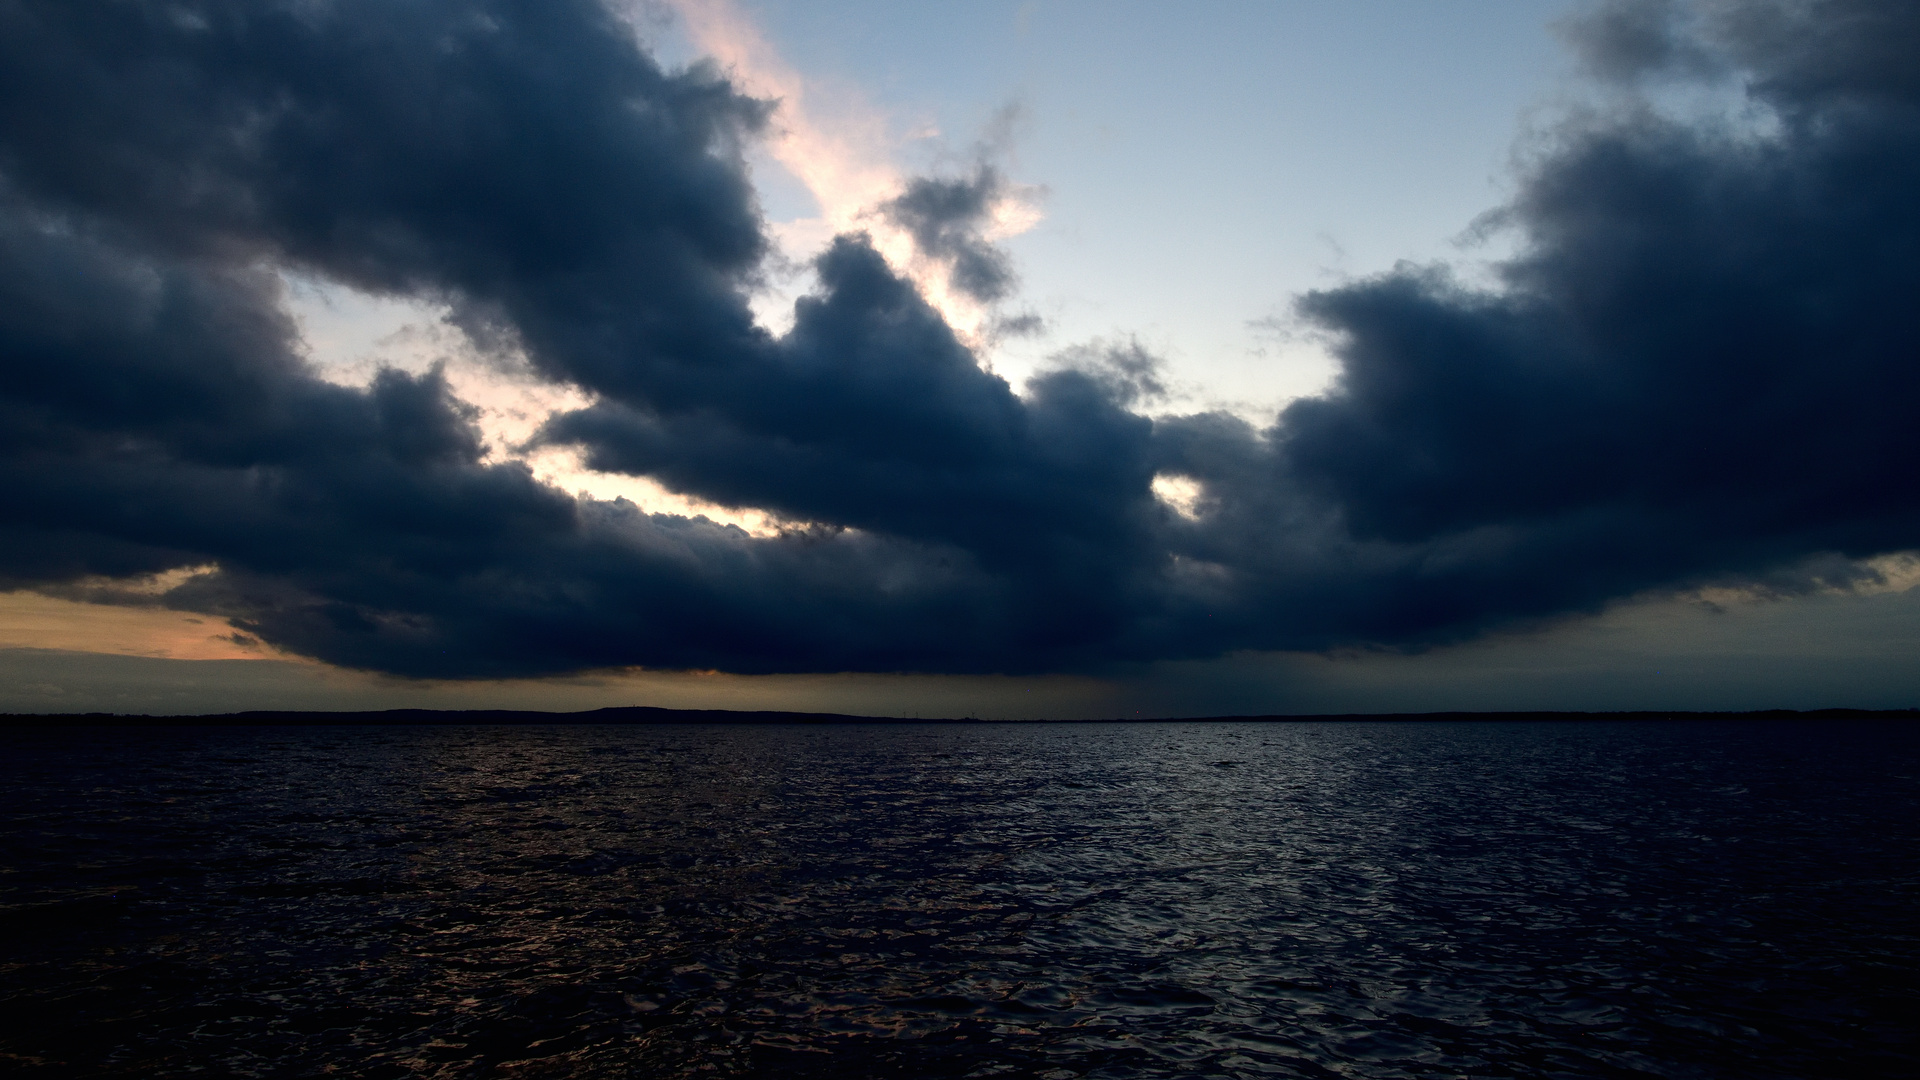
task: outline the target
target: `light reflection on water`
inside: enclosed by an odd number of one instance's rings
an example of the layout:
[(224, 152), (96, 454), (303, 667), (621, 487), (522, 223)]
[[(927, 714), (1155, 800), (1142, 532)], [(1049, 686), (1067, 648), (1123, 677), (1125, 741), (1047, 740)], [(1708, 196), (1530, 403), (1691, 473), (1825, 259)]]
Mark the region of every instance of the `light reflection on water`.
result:
[(29, 1075), (678, 1076), (1866, 1076), (1910, 1074), (1916, 1062), (1916, 737), (1896, 725), (1485, 723), (13, 730), (5, 770), (0, 1052)]

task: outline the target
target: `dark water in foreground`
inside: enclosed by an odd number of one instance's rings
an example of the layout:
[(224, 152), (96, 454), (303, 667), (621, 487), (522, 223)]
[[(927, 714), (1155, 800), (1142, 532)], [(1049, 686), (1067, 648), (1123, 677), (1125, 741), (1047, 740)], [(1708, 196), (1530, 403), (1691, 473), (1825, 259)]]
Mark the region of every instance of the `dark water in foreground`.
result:
[(1920, 731), (1895, 725), (1509, 723), (751, 727), (81, 730), (0, 732), (0, 1071), (22, 1076), (861, 1076), (1866, 1077), (1920, 1072)]

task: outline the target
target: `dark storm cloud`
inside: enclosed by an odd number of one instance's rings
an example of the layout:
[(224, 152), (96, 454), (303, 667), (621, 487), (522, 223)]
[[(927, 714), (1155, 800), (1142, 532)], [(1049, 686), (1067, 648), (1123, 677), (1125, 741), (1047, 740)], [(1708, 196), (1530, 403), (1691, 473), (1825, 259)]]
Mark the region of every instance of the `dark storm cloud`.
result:
[[(1773, 111), (1777, 133), (1676, 122), (1644, 107), (1570, 127), (1532, 166), (1505, 218), (1526, 240), (1525, 252), (1501, 268), (1501, 292), (1472, 291), (1435, 269), (1411, 269), (1303, 299), (1303, 311), (1339, 337), (1344, 371), (1336, 393), (1287, 408), (1275, 439), (1287, 473), (1339, 510), (1356, 539), (1428, 548), (1496, 534), (1513, 578), (1490, 582), (1482, 604), (1492, 612), (1592, 603), (1621, 589), (1719, 573), (1754, 573), (1815, 551), (1865, 555), (1920, 543), (1920, 428), (1910, 421), (1920, 384), (1920, 207), (1920, 85), (1910, 61), (1920, 10), (1910, 5), (1824, 2), (1709, 5), (1697, 14), (1698, 38), (1669, 46), (1641, 43), (1641, 60), (1693, 65), (1692, 56), (1711, 53)], [(1557, 552), (1571, 559), (1556, 587), (1524, 573), (1532, 559)], [(1586, 31), (1608, 40), (1629, 5), (1603, 10)]]
[[(0, 3), (0, 172), (6, 186), (3, 335), (10, 505), (3, 543), (11, 584), (42, 584), (216, 562), (222, 569), (167, 598), (231, 616), (271, 642), (341, 663), (415, 673), (497, 673), (627, 663), (739, 669), (997, 667), (1022, 648), (1045, 660), (1100, 636), (1127, 603), (1112, 587), (1140, 558), (1125, 541), (1152, 514), (1143, 462), (1150, 424), (1107, 401), (1087, 376), (1061, 372), (1030, 402), (979, 368), (940, 318), (856, 236), (821, 258), (822, 288), (779, 342), (752, 326), (745, 289), (766, 248), (738, 149), (766, 112), (703, 69), (663, 73), (597, 3), (517, 2), (68, 5)], [(598, 393), (601, 405), (556, 423), (550, 437), (599, 438), (592, 455), (716, 499), (760, 504), (821, 525), (762, 541), (726, 527), (563, 496), (514, 465), (486, 465), (465, 411), (440, 378), (386, 373), (364, 392), (320, 383), (298, 358), (273, 266), (450, 302), (473, 326), (505, 328), (543, 373)]]
[(1694, 75), (1715, 73), (1717, 66), (1714, 55), (1679, 25), (1696, 10), (1673, 0), (1627, 0), (1601, 5), (1564, 25), (1565, 35), (1587, 73), (1609, 81), (1630, 82), (1649, 75)]
[[(1149, 420), (1137, 411), (1160, 393), (1151, 359), (1136, 348), (1078, 350), (1016, 395), (858, 235), (841, 237), (817, 260), (818, 287), (780, 338), (755, 327), (746, 301), (767, 246), (740, 154), (767, 114), (707, 68), (663, 71), (599, 5), (584, 0), (93, 4), (0, 0), (0, 580), (37, 589), (216, 563), (165, 600), (227, 617), (273, 644), (341, 664), (411, 674), (514, 674), (622, 664), (740, 670), (1034, 670), (1259, 648), (1415, 642), (1596, 604), (1638, 589), (1773, 572), (1824, 552), (1861, 556), (1920, 544), (1915, 425), (1916, 89), (1896, 50), (1917, 24), (1903, 5), (1716, 5), (1683, 19), (1646, 6), (1611, 8), (1574, 31), (1620, 80), (1704, 70), (1738, 74), (1779, 119), (1766, 136), (1678, 124), (1640, 107), (1582, 121), (1539, 156), (1504, 217), (1527, 241), (1497, 293), (1471, 290), (1437, 268), (1409, 269), (1305, 298), (1302, 310), (1338, 339), (1346, 373), (1333, 395), (1292, 405), (1268, 431), (1219, 413)], [(440, 374), (383, 373), (362, 390), (317, 380), (282, 309), (281, 270), (449, 303), (465, 327), (520, 345), (539, 373), (594, 394), (595, 404), (552, 420), (540, 438), (705, 500), (770, 509), (801, 525), (778, 537), (566, 495), (488, 457), (466, 407)], [(981, 230), (1005, 182), (987, 169), (960, 180), (920, 180), (882, 210), (983, 302), (1006, 297), (1012, 276)], [(1200, 482), (1191, 516), (1150, 494), (1160, 472)]]
[(1005, 182), (995, 169), (981, 164), (967, 179), (921, 177), (910, 181), (904, 192), (881, 207), (887, 217), (912, 235), (919, 250), (950, 263), (952, 284), (961, 292), (984, 303), (1005, 299), (1014, 289), (1014, 276), (1008, 257), (983, 237), (996, 204), (1006, 195)]

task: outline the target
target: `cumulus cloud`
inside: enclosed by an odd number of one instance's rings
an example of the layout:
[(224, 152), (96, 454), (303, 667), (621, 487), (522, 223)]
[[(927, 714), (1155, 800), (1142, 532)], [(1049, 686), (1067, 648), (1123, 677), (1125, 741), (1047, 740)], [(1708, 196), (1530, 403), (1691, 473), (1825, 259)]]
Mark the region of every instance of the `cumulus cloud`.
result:
[(992, 304), (1012, 294), (1015, 282), (1010, 260), (985, 235), (992, 223), (995, 209), (1006, 196), (1006, 185), (997, 170), (982, 164), (967, 178), (920, 177), (909, 182), (904, 192), (882, 205), (885, 216), (910, 234), (920, 252), (949, 263), (952, 287), (979, 302)]
[[(594, 0), (0, 3), (0, 584), (43, 589), (211, 566), (170, 586), (168, 605), (222, 616), (276, 648), (350, 666), (412, 675), (505, 676), (618, 665), (735, 670), (1035, 671), (1263, 648), (1426, 642), (1655, 588), (1779, 573), (1813, 555), (1865, 556), (1920, 545), (1913, 467), (1915, 181), (1920, 179), (1920, 95), (1893, 47), (1920, 24), (1905, 6), (1834, 2), (1713, 4), (1684, 19), (1613, 6), (1568, 33), (1599, 46), (1619, 78), (1713, 61), (1781, 117), (1764, 138), (1628, 107), (1572, 125), (1533, 163), (1504, 219), (1525, 239), (1496, 292), (1472, 290), (1438, 267), (1410, 268), (1302, 298), (1300, 309), (1338, 342), (1345, 373), (1333, 393), (1292, 405), (1264, 430), (1222, 413), (1150, 418), (1138, 410), (1158, 392), (1152, 359), (1134, 347), (1076, 352), (1016, 393), (864, 235), (843, 234), (814, 263), (818, 284), (779, 336), (756, 325), (748, 301), (769, 246), (741, 156), (770, 113), (709, 67), (666, 71)], [(765, 509), (791, 525), (776, 536), (564, 493), (489, 451), (445, 373), (384, 371), (362, 387), (329, 383), (303, 357), (282, 295), (289, 275), (441, 304), (474, 333), (512, 341), (538, 376), (591, 402), (550, 418), (537, 440), (712, 504)], [(1004, 299), (1014, 279), (986, 226), (1005, 180), (987, 170), (915, 182), (878, 210), (978, 301)]]
[[(1481, 603), (1492, 611), (1590, 603), (1619, 590), (1698, 574), (1755, 573), (1818, 551), (1862, 555), (1914, 545), (1920, 509), (1909, 474), (1920, 457), (1920, 432), (1902, 419), (1920, 386), (1920, 321), (1911, 302), (1920, 219), (1908, 194), (1920, 178), (1920, 95), (1908, 65), (1888, 63), (1888, 42), (1912, 41), (1920, 16), (1910, 5), (1828, 1), (1706, 5), (1690, 23), (1698, 35), (1683, 46), (1643, 50), (1650, 59), (1708, 53), (1743, 75), (1749, 95), (1775, 110), (1779, 130), (1761, 137), (1730, 125), (1680, 123), (1644, 106), (1570, 126), (1532, 166), (1506, 216), (1526, 242), (1495, 293), (1466, 290), (1438, 268), (1414, 268), (1304, 298), (1301, 310), (1339, 338), (1343, 375), (1335, 393), (1289, 407), (1274, 435), (1283, 468), (1339, 510), (1356, 539), (1425, 548), (1483, 538), (1514, 571), (1542, 558), (1561, 567), (1548, 583), (1521, 572), (1490, 583)], [(1580, 34), (1614, 35), (1608, 7)]]

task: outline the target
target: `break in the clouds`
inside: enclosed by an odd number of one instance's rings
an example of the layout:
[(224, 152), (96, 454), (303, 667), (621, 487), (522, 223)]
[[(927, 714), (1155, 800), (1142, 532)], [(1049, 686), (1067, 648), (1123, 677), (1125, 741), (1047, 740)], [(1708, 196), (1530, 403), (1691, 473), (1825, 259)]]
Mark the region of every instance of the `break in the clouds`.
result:
[[(615, 665), (736, 670), (1038, 671), (1266, 648), (1418, 643), (1702, 581), (1791, 580), (1804, 569), (1920, 545), (1919, 305), (1920, 9), (1894, 1), (1605, 6), (1567, 32), (1614, 95), (1536, 147), (1500, 222), (1521, 240), (1490, 289), (1416, 266), (1300, 299), (1344, 364), (1331, 393), (1290, 405), (1265, 429), (1225, 414), (1147, 416), (1154, 370), (1139, 350), (1078, 349), (1016, 393), (864, 235), (841, 235), (815, 261), (817, 284), (780, 335), (757, 324), (749, 304), (771, 247), (742, 158), (775, 107), (739, 93), (716, 67), (667, 71), (595, 0), (0, 3), (0, 582), (55, 592), (196, 567), (151, 602), (223, 616), (278, 647), (343, 665), (415, 675), (531, 674)], [(469, 334), (592, 404), (552, 416), (535, 440), (715, 505), (759, 508), (791, 524), (777, 536), (563, 492), (490, 445), (443, 374), (385, 371), (360, 388), (321, 379), (286, 312), (286, 275), (443, 305)], [(986, 232), (999, 173), (912, 181), (876, 210), (977, 301), (1005, 300), (1014, 275)], [(1648, 102), (1689, 78), (1737, 88), (1769, 123), (1678, 120)]]

